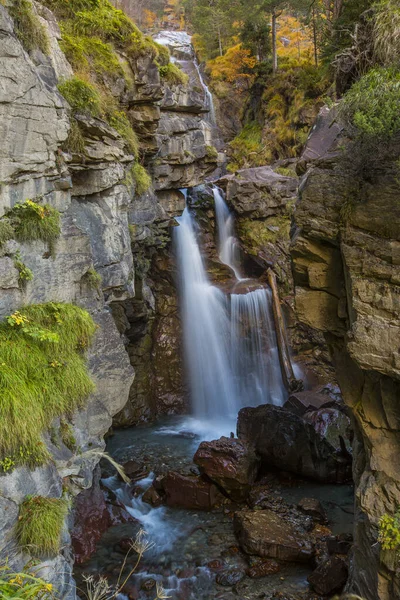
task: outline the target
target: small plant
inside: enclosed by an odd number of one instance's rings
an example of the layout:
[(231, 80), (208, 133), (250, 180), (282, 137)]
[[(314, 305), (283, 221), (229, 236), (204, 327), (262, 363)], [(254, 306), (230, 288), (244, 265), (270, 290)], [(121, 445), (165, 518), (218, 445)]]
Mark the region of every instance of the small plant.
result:
[(60, 425), (60, 433), (61, 439), (63, 443), (71, 452), (75, 452), (77, 447), (76, 441), (71, 424), (70, 424), (63, 420), (61, 420)]
[(59, 552), (61, 544), (61, 538), (65, 519), (68, 512), (69, 504), (66, 499), (61, 499), (38, 496), (28, 496), (20, 506), (18, 521), (16, 527), (16, 537), (20, 546), (27, 551), (33, 556), (40, 557), (54, 556)]
[(41, 240), (48, 243), (50, 252), (53, 255), (55, 242), (60, 235), (61, 231), (60, 226), (60, 213), (54, 208), (47, 204), (43, 205), (39, 204), (39, 201), (34, 201), (29, 199), (22, 203), (18, 203), (6, 214), (15, 232), (16, 239), (20, 241), (30, 241)]
[(0, 460), (0, 468), (3, 473), (6, 473), (13, 470), (15, 466), (15, 461), (10, 457), (6, 457), (2, 460)]
[(8, 219), (1, 219), (0, 222), (0, 247), (4, 244), (9, 240), (13, 239), (15, 236), (15, 232), (13, 227)]
[(53, 589), (53, 585), (38, 577), (34, 573), (14, 572), (6, 565), (0, 568), (0, 598), (3, 600), (30, 600), (34, 599), (47, 600), (54, 598)]
[(218, 153), (217, 149), (213, 146), (208, 146), (207, 144), (206, 149), (206, 158), (212, 161), (216, 161), (218, 158)]
[(24, 264), (26, 263), (23, 262), (19, 251), (17, 251), (14, 258), (14, 267), (18, 270), (19, 274), (19, 284), (22, 288), (25, 286), (27, 281), (31, 281), (33, 278), (33, 273), (31, 269)]
[(63, 142), (63, 149), (68, 152), (75, 154), (83, 154), (85, 151), (85, 139), (79, 126), (79, 123), (72, 116), (70, 123), (70, 128), (67, 139)]
[(88, 270), (84, 276), (84, 278), (90, 288), (93, 289), (99, 290), (101, 289), (102, 279), (101, 275), (92, 267), (88, 269)]
[(383, 550), (390, 550), (400, 552), (400, 507), (393, 516), (385, 514), (380, 518), (379, 525), (379, 535), (378, 539), (381, 544)]
[(136, 162), (133, 166), (131, 171), (133, 179), (136, 185), (136, 194), (139, 196), (143, 195), (150, 188), (152, 181), (150, 176), (145, 169), (140, 163)]
[(188, 83), (189, 79), (188, 75), (183, 72), (176, 64), (172, 63), (168, 63), (167, 65), (163, 66), (159, 66), (160, 77), (165, 80), (168, 84), (173, 85), (185, 85)]
[(80, 112), (88, 113), (94, 117), (101, 117), (101, 98), (99, 93), (95, 86), (79, 77), (75, 76), (66, 80), (65, 80), (58, 84), (58, 90), (69, 104), (74, 112)]
[(290, 168), (284, 167), (278, 167), (274, 169), (277, 174), (288, 177), (294, 177), (295, 175), (295, 174)]
[(106, 118), (110, 125), (124, 138), (130, 151), (136, 158), (139, 153), (139, 142), (136, 134), (132, 128), (128, 118), (124, 112), (120, 110), (114, 108), (108, 115), (106, 113)]
[(49, 54), (49, 43), (46, 31), (33, 10), (32, 3), (28, 0), (14, 0), (13, 4), (9, 7), (10, 14), (14, 20), (14, 26), (15, 32), (23, 47), (28, 52), (38, 48), (45, 54)]

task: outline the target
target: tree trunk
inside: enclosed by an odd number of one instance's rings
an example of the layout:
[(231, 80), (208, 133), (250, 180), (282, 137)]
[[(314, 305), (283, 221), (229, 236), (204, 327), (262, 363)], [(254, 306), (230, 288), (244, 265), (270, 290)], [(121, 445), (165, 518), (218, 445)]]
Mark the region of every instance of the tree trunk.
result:
[(316, 19), (315, 10), (314, 6), (312, 10), (313, 38), (314, 52), (314, 56), (315, 66), (318, 67), (318, 58), (317, 37), (317, 32)]
[(279, 294), (277, 286), (275, 273), (271, 269), (267, 269), (268, 281), (272, 291), (273, 306), (273, 310), (278, 348), (281, 367), (283, 380), (289, 392), (300, 391), (303, 387), (303, 382), (295, 377), (291, 360), (286, 334), (286, 330), (281, 309)]
[(218, 26), (218, 40), (220, 56), (222, 57), (223, 55), (223, 51), (221, 35), (221, 29), (219, 25)]
[(275, 7), (272, 12), (271, 34), (272, 36), (272, 57), (273, 73), (276, 73), (278, 68), (277, 47), (277, 17)]

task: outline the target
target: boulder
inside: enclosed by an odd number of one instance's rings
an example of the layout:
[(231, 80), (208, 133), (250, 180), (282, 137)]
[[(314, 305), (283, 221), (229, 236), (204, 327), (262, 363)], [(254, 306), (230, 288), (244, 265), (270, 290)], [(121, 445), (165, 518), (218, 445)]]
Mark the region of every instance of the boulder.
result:
[(309, 390), (305, 391), (301, 391), (291, 394), (283, 407), (284, 408), (302, 417), (308, 409), (317, 409), (330, 400), (328, 396), (319, 392)]
[(202, 442), (199, 447), (194, 457), (194, 461), (199, 467), (202, 473), (206, 475), (214, 482), (232, 499), (239, 502), (245, 500), (248, 494), (251, 485), (255, 480), (257, 474), (259, 461), (255, 454), (254, 450), (241, 440), (231, 438), (221, 437), (220, 439), (209, 442)]
[(234, 529), (242, 549), (248, 554), (290, 562), (307, 562), (314, 556), (314, 548), (309, 538), (303, 533), (291, 526), (286, 520), (269, 510), (261, 510), (257, 511), (241, 511), (236, 513), (234, 519)]
[(302, 498), (297, 505), (300, 511), (312, 517), (317, 521), (322, 523), (326, 523), (328, 519), (325, 511), (319, 500), (312, 498)]
[(342, 411), (332, 407), (325, 407), (315, 411), (310, 411), (305, 414), (303, 419), (315, 429), (316, 433), (328, 441), (329, 444), (338, 451), (346, 448), (350, 453), (351, 449), (351, 436), (352, 434), (350, 418)]
[(339, 449), (328, 440), (329, 436), (323, 437), (314, 427), (299, 416), (281, 408), (270, 405), (265, 405), (255, 408), (244, 408), (239, 412), (238, 423), (238, 436), (240, 440), (245, 440), (252, 445), (261, 458), (261, 463), (266, 467), (274, 467), (323, 482), (333, 482), (340, 483), (351, 480), (351, 456), (346, 449)]
[(167, 506), (172, 507), (199, 510), (211, 510), (217, 503), (220, 496), (217, 487), (212, 483), (200, 477), (194, 476), (184, 475), (171, 471), (162, 480), (162, 484), (166, 497), (166, 502)]
[(347, 581), (348, 575), (348, 568), (345, 562), (340, 558), (335, 556), (330, 558), (319, 566), (317, 568), (308, 578), (308, 580), (312, 588), (319, 594), (325, 596), (329, 596), (335, 592), (341, 591)]

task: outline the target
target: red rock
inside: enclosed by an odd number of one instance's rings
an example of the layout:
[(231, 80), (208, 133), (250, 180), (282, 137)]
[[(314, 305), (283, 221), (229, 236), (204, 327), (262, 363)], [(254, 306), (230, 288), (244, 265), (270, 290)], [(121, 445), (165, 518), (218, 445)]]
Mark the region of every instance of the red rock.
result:
[(232, 499), (239, 502), (244, 501), (248, 495), (252, 483), (254, 483), (258, 469), (258, 459), (253, 450), (243, 441), (232, 438), (221, 437), (220, 439), (209, 442), (202, 442), (199, 447), (194, 457), (194, 461), (199, 467), (201, 472), (205, 474), (221, 488), (225, 491), (228, 496)]
[(150, 486), (143, 495), (142, 498), (143, 501), (153, 506), (153, 507), (157, 507), (161, 505), (163, 502), (162, 498), (153, 486)]
[(297, 530), (285, 520), (270, 510), (260, 510), (256, 511), (241, 511), (235, 514), (234, 529), (242, 549), (248, 554), (291, 562), (307, 562), (315, 555), (314, 547), (309, 538), (303, 533)]
[(162, 479), (163, 488), (166, 495), (166, 504), (171, 507), (176, 507), (190, 509), (211, 510), (217, 503), (220, 496), (217, 487), (213, 484), (205, 480), (201, 477), (195, 476), (187, 476), (174, 472), (170, 472)]

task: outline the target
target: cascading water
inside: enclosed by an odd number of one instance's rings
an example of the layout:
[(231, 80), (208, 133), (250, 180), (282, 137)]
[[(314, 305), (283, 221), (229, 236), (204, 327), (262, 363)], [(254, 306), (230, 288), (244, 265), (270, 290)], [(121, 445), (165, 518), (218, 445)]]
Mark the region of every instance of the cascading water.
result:
[[(267, 402), (281, 404), (285, 394), (281, 374), (277, 346), (270, 308), (270, 292), (264, 288), (241, 294), (237, 293), (227, 294), (212, 285), (207, 276), (196, 236), (196, 225), (187, 206), (175, 231), (181, 283), (181, 300), (186, 362), (191, 396), (193, 417), (207, 421), (224, 423), (220, 433), (224, 433), (228, 423), (231, 429), (239, 410), (245, 406), (255, 406)], [(220, 255), (223, 262), (231, 267), (239, 280), (240, 274), (236, 251), (237, 242), (234, 236), (234, 226), (233, 219), (219, 191), (215, 190), (217, 221), (219, 228)]]

